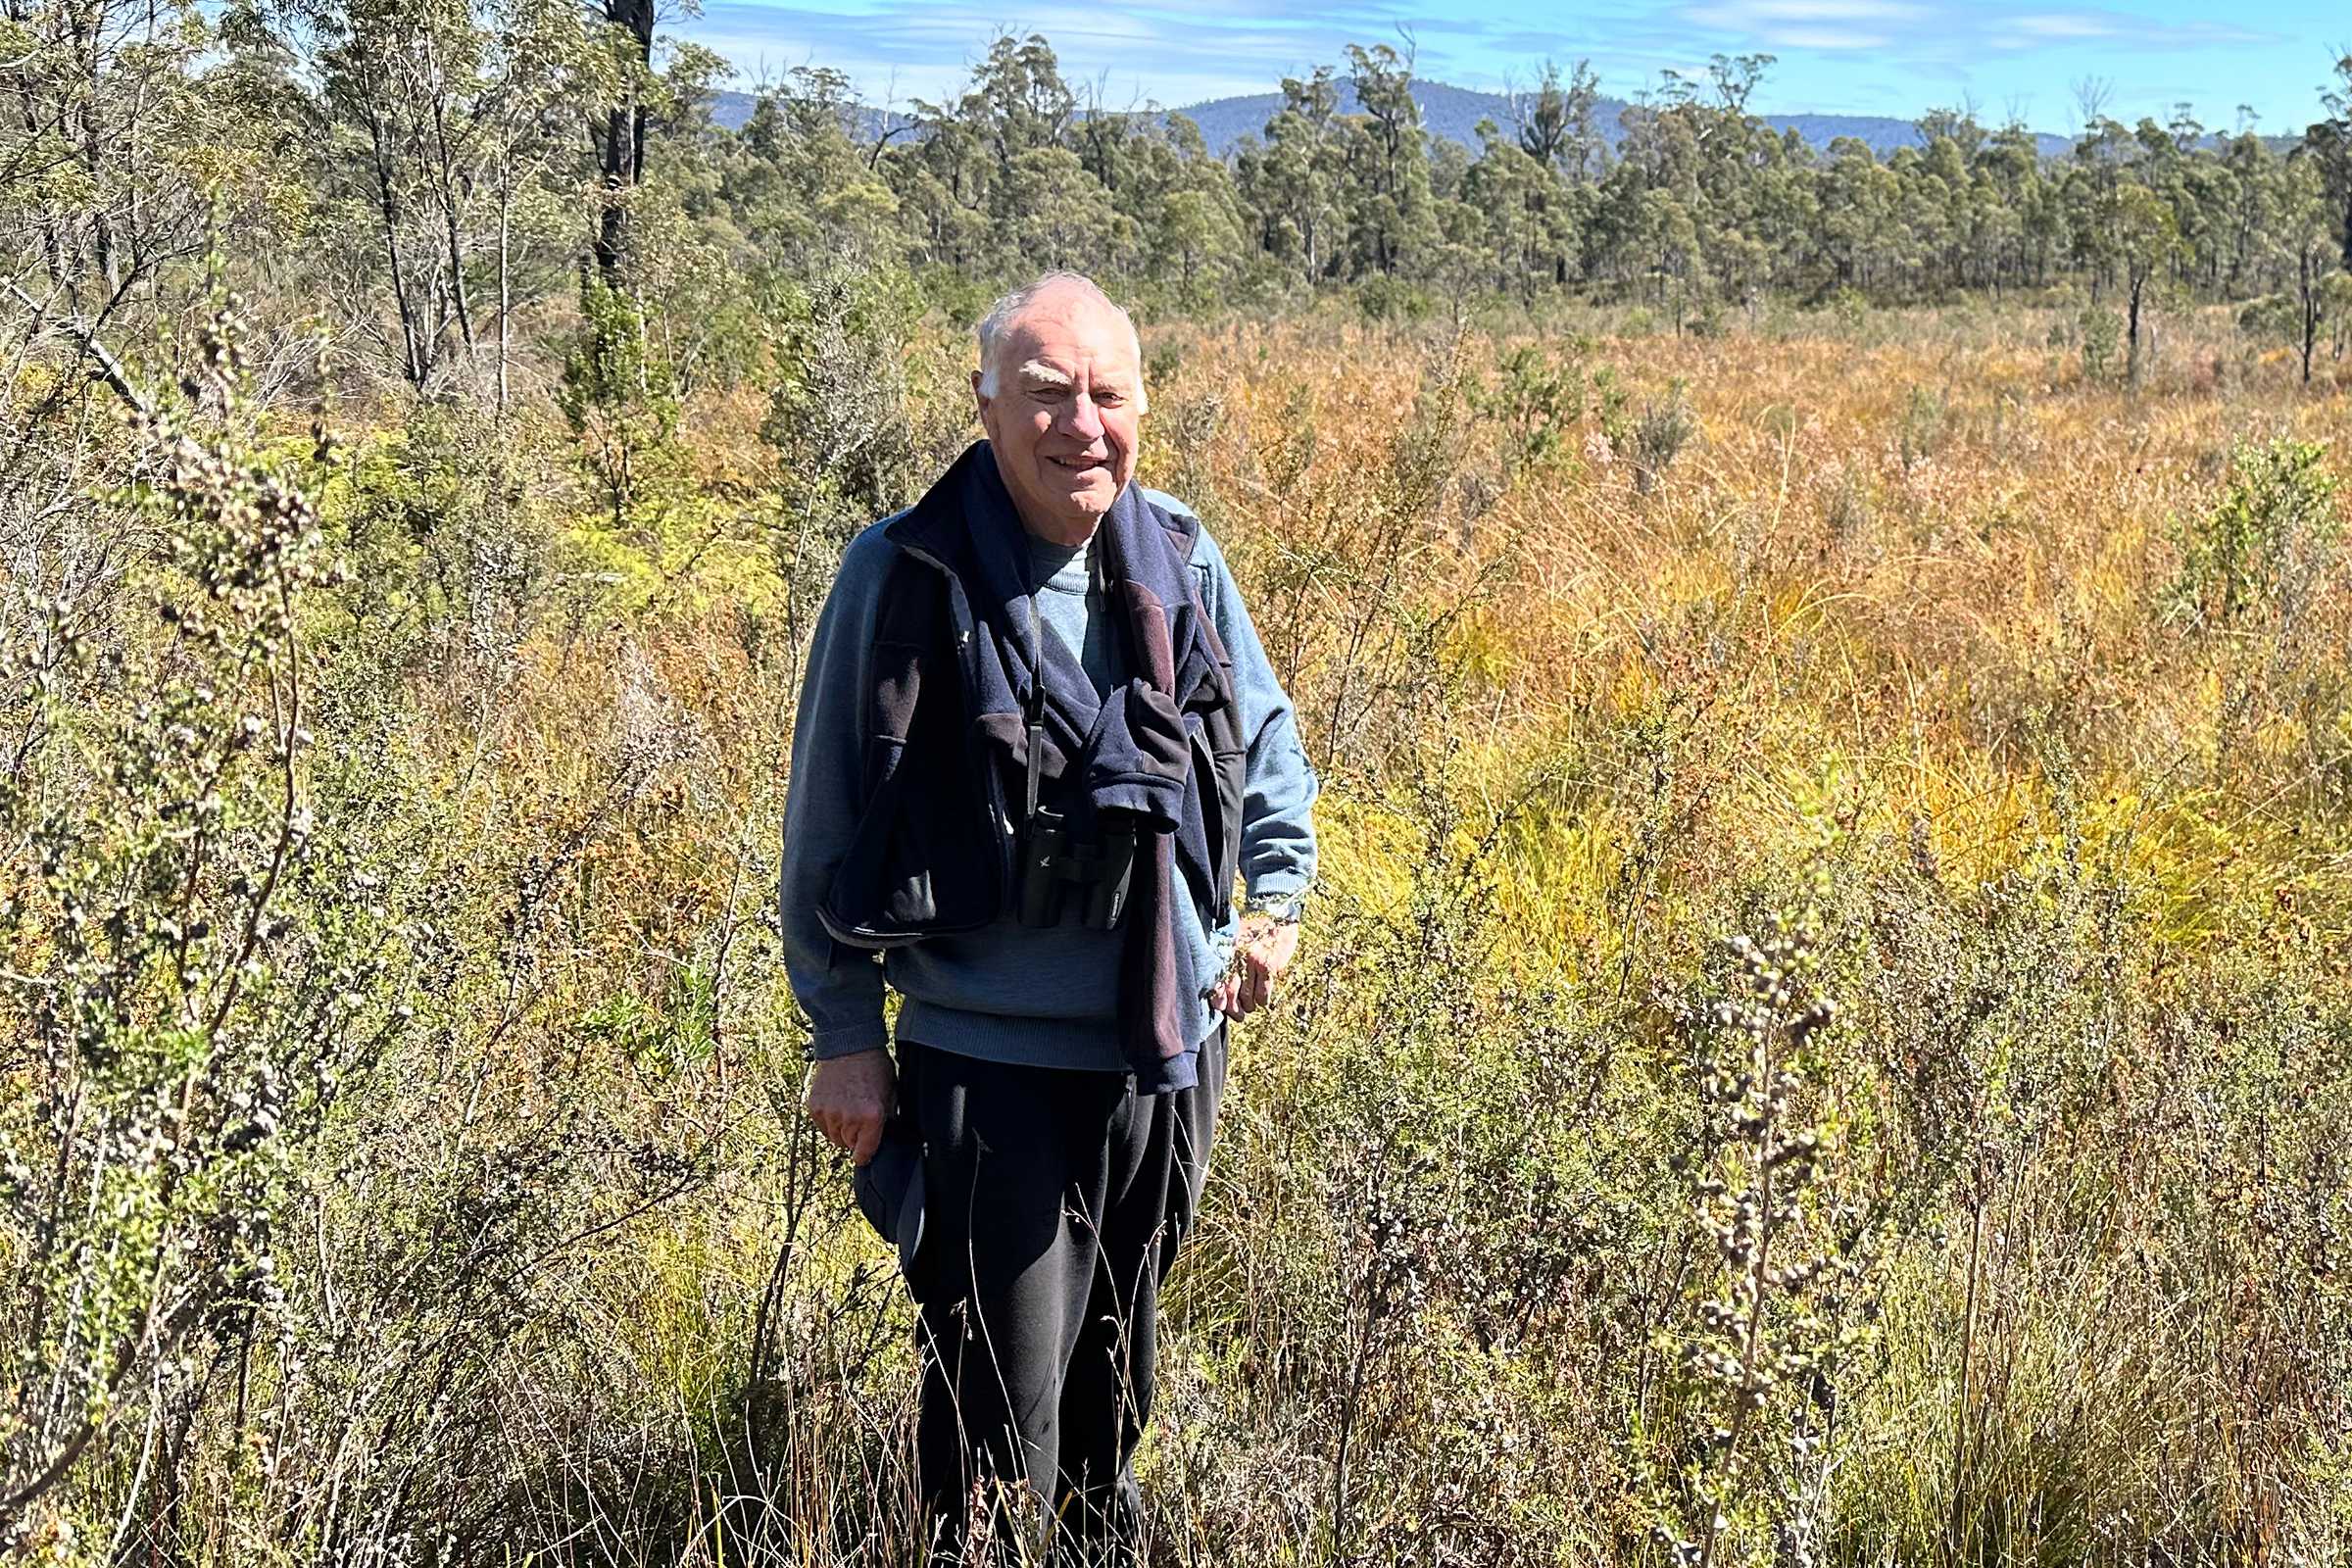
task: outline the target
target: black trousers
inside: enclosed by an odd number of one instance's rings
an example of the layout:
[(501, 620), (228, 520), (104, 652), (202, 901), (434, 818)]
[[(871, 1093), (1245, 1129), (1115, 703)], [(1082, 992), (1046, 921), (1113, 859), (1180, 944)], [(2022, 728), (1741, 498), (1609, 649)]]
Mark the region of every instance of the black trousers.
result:
[(926, 1528), (939, 1562), (1019, 1560), (1014, 1544), (1047, 1534), (1058, 1561), (1125, 1563), (1134, 1559), (1142, 1513), (1130, 1461), (1152, 1408), (1158, 1288), (1196, 1217), (1226, 1067), (1223, 1027), (1202, 1048), (1198, 1088), (1160, 1096), (1136, 1096), (1131, 1075), (998, 1064), (905, 1041), (900, 1047), (901, 1095), (924, 1141), (925, 1233), (908, 1284), (918, 1305), (923, 1367), (917, 1441)]

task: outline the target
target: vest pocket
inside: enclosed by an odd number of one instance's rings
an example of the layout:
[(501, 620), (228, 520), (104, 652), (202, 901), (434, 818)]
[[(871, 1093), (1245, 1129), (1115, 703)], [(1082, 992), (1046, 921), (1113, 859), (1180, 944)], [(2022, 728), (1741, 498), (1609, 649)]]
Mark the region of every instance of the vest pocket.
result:
[[(837, 941), (870, 950), (902, 946), (934, 935), (973, 930), (988, 925), (1001, 915), (1009, 849), (998, 822), (999, 795), (936, 740), (919, 744), (878, 737), (868, 740), (865, 802), (819, 915)], [(994, 766), (983, 759), (971, 759), (980, 767)]]
[(921, 811), (908, 810), (901, 765), (906, 743), (878, 736), (868, 742), (865, 775), (872, 790), (835, 878), (831, 903), (841, 922), (861, 933), (877, 937), (900, 935), (934, 920), (937, 912), (933, 879), (932, 825)]

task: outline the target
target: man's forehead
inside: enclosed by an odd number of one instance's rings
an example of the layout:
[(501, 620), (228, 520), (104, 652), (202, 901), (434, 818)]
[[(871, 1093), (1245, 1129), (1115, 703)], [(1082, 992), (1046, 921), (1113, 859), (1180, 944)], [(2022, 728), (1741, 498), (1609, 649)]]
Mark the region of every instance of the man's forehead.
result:
[(1115, 313), (1084, 296), (1049, 296), (1034, 303), (1005, 324), (1004, 346), (1006, 356), (1027, 365), (1043, 365), (1069, 374), (1088, 368), (1097, 375), (1136, 369), (1136, 349), (1131, 326)]

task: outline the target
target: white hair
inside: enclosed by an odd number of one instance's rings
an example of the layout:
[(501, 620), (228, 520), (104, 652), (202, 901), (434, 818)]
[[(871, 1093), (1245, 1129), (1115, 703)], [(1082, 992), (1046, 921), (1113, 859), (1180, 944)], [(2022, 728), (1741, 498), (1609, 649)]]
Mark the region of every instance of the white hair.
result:
[(1112, 300), (1090, 277), (1072, 270), (1052, 270), (1001, 296), (977, 323), (980, 360), (980, 394), (993, 397), (998, 390), (998, 350), (1014, 320), (1042, 296), (1056, 289), (1070, 288), (1111, 312), (1125, 326), (1132, 342), (1140, 376), (1142, 362), (1140, 335), (1130, 315)]

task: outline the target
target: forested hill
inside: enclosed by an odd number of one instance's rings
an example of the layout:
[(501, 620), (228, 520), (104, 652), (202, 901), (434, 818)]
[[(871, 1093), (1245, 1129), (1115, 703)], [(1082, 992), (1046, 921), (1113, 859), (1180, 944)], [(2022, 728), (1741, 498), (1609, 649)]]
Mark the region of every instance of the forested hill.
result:
[[(1479, 143), (1476, 127), (1483, 119), (1508, 130), (1515, 122), (1510, 100), (1505, 94), (1481, 92), (1433, 81), (1415, 80), (1411, 90), (1428, 133), (1475, 149)], [(1922, 145), (1916, 122), (1888, 116), (1809, 115), (1757, 117), (1776, 132), (1794, 128), (1813, 147), (1825, 150), (1839, 137), (1857, 138), (1882, 158), (1897, 149)], [(1285, 106), (1282, 93), (1273, 91), (1209, 100), (1177, 109), (1198, 125), (1208, 148), (1223, 157), (1245, 136), (1263, 137), (1266, 125)], [(715, 123), (737, 129), (750, 119), (756, 100), (753, 94), (729, 91), (717, 94), (711, 111)], [(1612, 150), (1623, 139), (1622, 113), (1629, 106), (1622, 100), (1602, 97), (1593, 106), (1594, 127)], [(2067, 137), (2035, 132), (2036, 147), (2044, 157), (2063, 156), (2072, 145)], [(904, 123), (906, 117), (884, 111), (866, 110), (866, 134)], [(1340, 113), (1362, 112), (1351, 82), (1338, 79)]]
[[(1415, 81), (1411, 86), (1427, 131), (1474, 150), (1480, 142), (1475, 127), (1485, 119), (1507, 130), (1515, 123), (1511, 102), (1504, 94), (1481, 92), (1433, 81)], [(1778, 132), (1794, 127), (1814, 148), (1825, 149), (1838, 137), (1856, 137), (1883, 158), (1899, 147), (1916, 147), (1923, 141), (1913, 121), (1887, 117), (1829, 115), (1766, 116), (1757, 117)], [(1263, 135), (1265, 123), (1283, 109), (1284, 99), (1279, 91), (1212, 100), (1179, 109), (1199, 125), (1210, 150), (1227, 154), (1244, 135)], [(1622, 139), (1621, 114), (1628, 106), (1623, 100), (1603, 97), (1594, 101), (1594, 126), (1613, 150)], [(2043, 156), (2063, 155), (2072, 144), (2065, 137), (2038, 133), (2035, 140)], [(1341, 113), (1361, 112), (1350, 83), (1339, 81)]]

